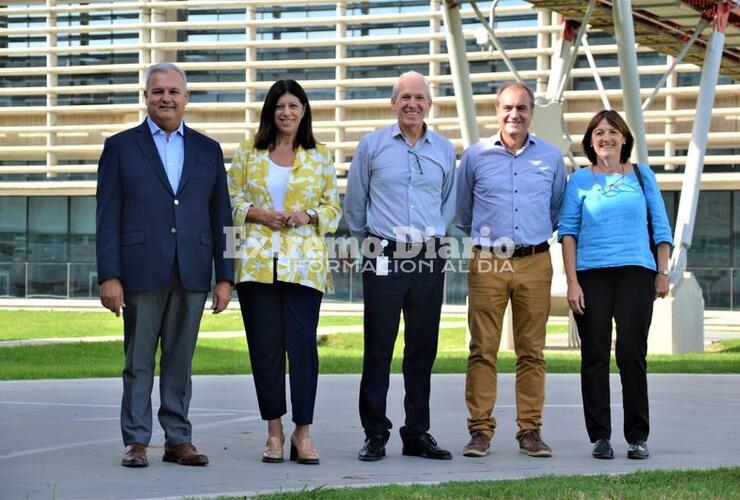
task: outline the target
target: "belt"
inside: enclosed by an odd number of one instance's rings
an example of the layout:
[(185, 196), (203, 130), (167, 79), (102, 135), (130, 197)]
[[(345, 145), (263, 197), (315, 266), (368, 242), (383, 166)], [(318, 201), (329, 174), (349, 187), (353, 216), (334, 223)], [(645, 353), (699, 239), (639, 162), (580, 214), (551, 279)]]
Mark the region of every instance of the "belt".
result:
[[(544, 252), (548, 250), (550, 245), (546, 241), (536, 245), (522, 246), (515, 246), (513, 252), (509, 255), (509, 250), (504, 246), (495, 249), (499, 254), (508, 255), (510, 257), (518, 257), (529, 256)], [(493, 252), (495, 247), (476, 245), (473, 247), (482, 251)]]
[(430, 238), (422, 242), (415, 242), (417, 243), (399, 241), (393, 240), (369, 233), (367, 238), (375, 238), (379, 243), (385, 242), (385, 246), (383, 246), (380, 254), (390, 256), (396, 251), (407, 252), (414, 248), (420, 248), (420, 254), (425, 254), (428, 245), (432, 245), (436, 250), (440, 245), (441, 238), (437, 237)]

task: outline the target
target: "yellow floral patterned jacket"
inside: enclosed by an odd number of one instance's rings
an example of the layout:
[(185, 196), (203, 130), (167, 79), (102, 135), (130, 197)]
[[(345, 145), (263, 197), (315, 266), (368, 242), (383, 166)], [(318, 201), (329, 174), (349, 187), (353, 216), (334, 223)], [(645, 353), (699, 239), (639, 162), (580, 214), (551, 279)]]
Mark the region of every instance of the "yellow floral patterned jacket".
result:
[[(333, 282), (329, 271), (327, 246), (324, 235), (335, 231), (341, 217), (341, 209), (333, 160), (327, 146), (317, 145), (315, 149), (306, 150), (298, 148), (286, 192), (284, 206), (287, 212), (315, 209), (319, 222), (295, 228), (283, 228), (281, 232), (277, 274), (278, 280), (304, 285), (326, 293), (333, 293)], [(235, 262), (235, 282), (250, 282), (273, 283), (272, 229), (264, 225), (246, 221), (247, 210), (253, 206), (267, 210), (275, 210), (266, 182), (269, 170), (268, 151), (255, 149), (250, 139), (240, 145), (235, 153), (228, 175), (228, 185), (237, 237), (237, 258)]]

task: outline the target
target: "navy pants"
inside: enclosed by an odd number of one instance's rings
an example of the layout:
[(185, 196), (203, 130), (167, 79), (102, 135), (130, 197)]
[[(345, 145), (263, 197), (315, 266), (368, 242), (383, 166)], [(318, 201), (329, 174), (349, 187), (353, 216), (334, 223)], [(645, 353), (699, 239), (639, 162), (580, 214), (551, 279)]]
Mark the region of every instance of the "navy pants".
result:
[(248, 344), (249, 352), (261, 416), (265, 420), (273, 420), (287, 413), (286, 404), (285, 369), (286, 352), (289, 362), (289, 373), (292, 414), (292, 421), (298, 425), (312, 424), (313, 419), (319, 368), (316, 336), (322, 293), (310, 287), (275, 280), (272, 284), (245, 282), (236, 284)]

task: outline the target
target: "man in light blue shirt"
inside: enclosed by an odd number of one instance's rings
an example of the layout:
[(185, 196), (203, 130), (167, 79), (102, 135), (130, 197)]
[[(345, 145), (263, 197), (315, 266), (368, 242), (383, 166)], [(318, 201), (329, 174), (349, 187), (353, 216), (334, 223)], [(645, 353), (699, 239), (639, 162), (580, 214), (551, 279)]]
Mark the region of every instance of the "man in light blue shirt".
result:
[(153, 139), (173, 193), (177, 193), (182, 173), (184, 158), (184, 143), (183, 139), (184, 129), (184, 121), (180, 122), (176, 130), (170, 133), (163, 130), (157, 124), (150, 116), (147, 116), (146, 121), (152, 134)]
[(380, 255), (366, 255), (363, 265), (364, 320), (364, 357), (360, 396), (360, 417), (367, 437), (358, 457), (361, 461), (377, 461), (383, 458), (392, 423), (386, 416), (386, 403), (392, 354), (402, 311), (405, 319), (405, 344), (403, 370), (406, 392), (404, 405), (406, 414), (405, 425), (400, 429), (404, 455), (447, 460), (452, 458), (450, 452), (439, 447), (429, 432), (429, 403), (431, 371), (436, 355), (440, 315), (443, 298), (445, 260), (440, 256), (437, 248), (454, 216), (455, 153), (453, 145), (444, 137), (428, 129), (424, 119), (432, 103), (429, 87), (423, 76), (415, 72), (401, 74), (394, 88), (391, 105), (397, 117), (397, 123), (364, 136), (359, 143), (350, 168), (344, 206), (345, 217), (352, 235), (360, 239), (370, 238), (376, 242)]
[(498, 134), (471, 147), (463, 155), (458, 173), (457, 206), (460, 227), (475, 243), (469, 269), (469, 298), (468, 319), (471, 337), (466, 383), (466, 403), (469, 411), (468, 426), (471, 438), (463, 451), (464, 456), (478, 457), (487, 455), (496, 425), (492, 413), (496, 398), (497, 358), (505, 309), (511, 299), (515, 347), (517, 355), (516, 384), (518, 439), (520, 451), (530, 456), (549, 457), (552, 451), (540, 437), (545, 383), (545, 363), (543, 354), (547, 319), (549, 314), (552, 271), (548, 241), (557, 227), (559, 211), (564, 192), (566, 174), (562, 157), (558, 149), (528, 132), (533, 113), (534, 99), (532, 91), (522, 83), (505, 84), (499, 91), (497, 102)]

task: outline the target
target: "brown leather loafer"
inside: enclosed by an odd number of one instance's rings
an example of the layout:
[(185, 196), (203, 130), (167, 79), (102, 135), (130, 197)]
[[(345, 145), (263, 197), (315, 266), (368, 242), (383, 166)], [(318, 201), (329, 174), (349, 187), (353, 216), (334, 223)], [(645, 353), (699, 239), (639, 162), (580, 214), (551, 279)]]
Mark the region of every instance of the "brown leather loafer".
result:
[(208, 457), (204, 454), (199, 453), (192, 443), (183, 443), (170, 447), (165, 444), (165, 451), (163, 457), (163, 462), (168, 462), (177, 463), (181, 465), (196, 466), (202, 466), (209, 463)]
[(136, 443), (132, 443), (126, 447), (124, 455), (121, 464), (122, 466), (136, 468), (148, 466), (148, 460), (146, 454), (146, 445)]

